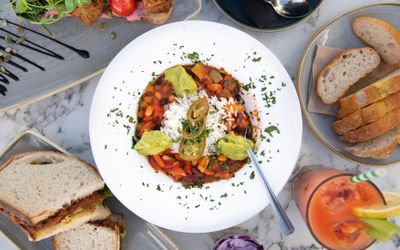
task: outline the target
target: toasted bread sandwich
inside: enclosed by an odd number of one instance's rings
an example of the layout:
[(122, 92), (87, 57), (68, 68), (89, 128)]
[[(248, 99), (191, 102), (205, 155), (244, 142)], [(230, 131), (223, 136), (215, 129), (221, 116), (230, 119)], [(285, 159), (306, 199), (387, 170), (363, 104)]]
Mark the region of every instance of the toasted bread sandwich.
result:
[(50, 151), (34, 151), (13, 156), (0, 167), (0, 210), (13, 221), (21, 226), (27, 233), (30, 240), (37, 241), (54, 235), (92, 220), (100, 220), (106, 218), (110, 215), (110, 211), (101, 204), (104, 198), (102, 191), (105, 185), (96, 169), (77, 158)]
[(122, 238), (125, 231), (123, 217), (117, 215), (113, 215), (104, 220), (89, 222), (56, 235), (52, 238), (54, 249), (59, 250), (119, 250), (121, 238)]

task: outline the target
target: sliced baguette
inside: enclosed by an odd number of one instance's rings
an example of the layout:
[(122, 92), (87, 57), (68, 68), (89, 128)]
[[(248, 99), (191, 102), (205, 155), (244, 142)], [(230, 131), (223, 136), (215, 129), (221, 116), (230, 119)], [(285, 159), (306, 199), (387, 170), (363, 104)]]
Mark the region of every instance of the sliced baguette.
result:
[(317, 81), (317, 93), (325, 104), (330, 104), (335, 103), (339, 98), (343, 97), (349, 88), (359, 80), (378, 67), (380, 60), (378, 53), (372, 48), (367, 47), (365, 48), (350, 49), (343, 52), (329, 64), (325, 66), (319, 74)]
[(380, 55), (385, 62), (389, 64), (393, 64), (400, 65), (400, 32), (394, 27), (385, 21), (376, 18), (370, 17), (358, 17), (354, 19), (352, 27), (355, 34), (366, 43), (374, 48)]
[(61, 233), (53, 237), (53, 245), (55, 250), (120, 250), (120, 232), (119, 227), (113, 228), (96, 224), (90, 223), (86, 223), (71, 229), (67, 231)]
[(371, 123), (379, 119), (388, 113), (400, 107), (400, 91), (396, 93), (387, 97), (382, 100), (372, 104), (371, 105), (361, 109), (340, 120), (335, 121), (332, 125), (333, 129), (337, 134), (342, 135), (347, 133), (358, 128)]
[(69, 205), (74, 201), (79, 200), (88, 196), (104, 187), (104, 183), (96, 169), (77, 158), (58, 153), (51, 151), (35, 151), (31, 152), (15, 155), (0, 167), (0, 209), (6, 211), (10, 215), (16, 216), (27, 224), (34, 225), (48, 218), (53, 215), (65, 206)]
[(359, 143), (350, 147), (346, 147), (343, 149), (354, 155), (359, 157), (366, 158), (382, 159), (386, 159), (390, 156), (397, 146), (400, 140), (400, 127), (397, 127), (374, 139)]
[(364, 107), (383, 99), (389, 95), (400, 91), (400, 69), (393, 72), (387, 76), (380, 80), (360, 90), (355, 93), (343, 98), (339, 100), (339, 109), (337, 112), (337, 117), (340, 119), (345, 117)]
[(356, 143), (370, 140), (375, 138), (383, 134), (396, 127), (400, 124), (400, 107), (390, 112), (381, 118), (374, 122), (370, 124), (361, 127), (346, 134), (338, 137), (343, 141), (350, 143)]

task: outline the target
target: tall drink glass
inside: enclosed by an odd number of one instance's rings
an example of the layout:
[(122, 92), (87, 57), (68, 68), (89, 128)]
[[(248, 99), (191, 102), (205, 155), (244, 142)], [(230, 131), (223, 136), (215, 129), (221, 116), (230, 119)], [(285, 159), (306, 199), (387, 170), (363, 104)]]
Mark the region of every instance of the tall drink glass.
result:
[(314, 238), (325, 248), (339, 250), (343, 249), (350, 250), (358, 250), (365, 249), (376, 241), (365, 232), (366, 225), (359, 220), (352, 213), (353, 208), (358, 207), (385, 203), (383, 196), (379, 189), (371, 182), (362, 182), (354, 184), (349, 181), (354, 174), (350, 172), (319, 166), (307, 166), (302, 169), (295, 179), (293, 185), (293, 193), (296, 204), (299, 209), (302, 216)]

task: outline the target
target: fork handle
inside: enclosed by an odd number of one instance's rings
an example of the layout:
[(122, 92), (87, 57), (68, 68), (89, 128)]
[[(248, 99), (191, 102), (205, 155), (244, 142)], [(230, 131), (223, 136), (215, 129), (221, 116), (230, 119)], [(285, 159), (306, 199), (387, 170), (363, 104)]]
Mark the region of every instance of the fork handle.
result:
[(247, 151), (253, 164), (257, 170), (258, 174), (262, 177), (262, 179), (265, 184), (267, 190), (267, 194), (270, 201), (276, 217), (281, 230), (282, 235), (287, 236), (291, 234), (295, 231), (294, 227), (287, 215), (285, 210), (283, 209), (273, 191), (269, 184), (269, 183), (262, 171), (260, 165), (259, 167), (258, 161), (251, 148), (248, 148)]

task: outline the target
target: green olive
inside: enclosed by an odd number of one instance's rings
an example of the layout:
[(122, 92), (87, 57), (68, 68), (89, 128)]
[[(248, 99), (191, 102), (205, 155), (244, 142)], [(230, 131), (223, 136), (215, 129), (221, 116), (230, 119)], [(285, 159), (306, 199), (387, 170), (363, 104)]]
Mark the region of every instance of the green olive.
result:
[(191, 104), (190, 108), (189, 108), (187, 116), (188, 116), (188, 120), (193, 124), (203, 119), (207, 116), (209, 108), (208, 100), (205, 98), (199, 98)]

